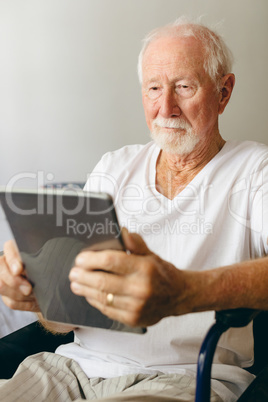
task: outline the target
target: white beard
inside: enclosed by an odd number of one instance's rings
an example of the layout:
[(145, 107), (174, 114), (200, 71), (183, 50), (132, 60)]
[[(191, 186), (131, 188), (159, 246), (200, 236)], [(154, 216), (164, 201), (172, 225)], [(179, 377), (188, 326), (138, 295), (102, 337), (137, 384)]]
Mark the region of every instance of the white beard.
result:
[[(199, 141), (199, 137), (195, 133), (189, 123), (184, 121), (179, 118), (175, 118), (167, 119), (160, 117), (156, 117), (158, 118), (154, 119), (151, 133), (151, 137), (160, 148), (161, 149), (168, 153), (180, 155), (186, 155), (192, 152)], [(170, 131), (165, 129), (168, 128), (176, 128), (176, 131), (168, 132)]]

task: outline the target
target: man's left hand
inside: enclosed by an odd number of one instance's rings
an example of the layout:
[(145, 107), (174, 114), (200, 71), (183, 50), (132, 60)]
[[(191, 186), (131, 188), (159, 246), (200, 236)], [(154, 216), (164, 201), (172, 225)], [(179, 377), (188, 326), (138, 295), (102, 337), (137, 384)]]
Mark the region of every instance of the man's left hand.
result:
[[(122, 233), (125, 246), (130, 253), (115, 250), (99, 251), (84, 251), (77, 256), (74, 266), (70, 273), (71, 288), (74, 293), (85, 297), (90, 304), (112, 319), (117, 320), (131, 326), (146, 326), (154, 324), (166, 316), (173, 315), (178, 315), (178, 302), (181, 306), (184, 291), (186, 286), (183, 272), (176, 268), (170, 263), (165, 261), (149, 250), (142, 238), (137, 234), (130, 234), (127, 230), (123, 229)], [(183, 309), (180, 313), (188, 312)]]

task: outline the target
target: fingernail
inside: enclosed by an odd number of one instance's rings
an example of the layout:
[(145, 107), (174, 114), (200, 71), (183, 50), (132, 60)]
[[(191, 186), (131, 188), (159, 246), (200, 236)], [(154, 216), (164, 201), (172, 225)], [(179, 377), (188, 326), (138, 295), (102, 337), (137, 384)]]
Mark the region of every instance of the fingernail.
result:
[(20, 290), (23, 294), (23, 295), (27, 296), (30, 295), (31, 291), (32, 290), (30, 286), (26, 285), (22, 285), (18, 288), (20, 288)]
[(10, 267), (11, 270), (14, 275), (16, 275), (20, 272), (21, 268), (18, 262), (13, 262)]
[(79, 255), (78, 255), (75, 260), (75, 264), (78, 265), (83, 265), (84, 260), (83, 256)]
[(78, 271), (76, 269), (72, 269), (70, 272), (69, 277), (71, 280), (76, 280), (78, 277)]
[(123, 238), (123, 240), (127, 241), (128, 238), (131, 238), (131, 234), (130, 233), (126, 227), (122, 227), (121, 232), (121, 234)]
[(81, 286), (76, 282), (72, 282), (71, 287), (74, 292), (76, 292), (80, 290)]

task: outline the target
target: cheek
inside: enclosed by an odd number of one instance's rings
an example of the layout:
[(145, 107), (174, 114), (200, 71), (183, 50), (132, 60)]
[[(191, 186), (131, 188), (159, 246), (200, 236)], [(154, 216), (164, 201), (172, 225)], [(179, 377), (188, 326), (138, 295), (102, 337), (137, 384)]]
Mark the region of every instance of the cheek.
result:
[(197, 103), (189, 106), (190, 105), (185, 105), (185, 107), (181, 107), (182, 115), (186, 116), (185, 117), (192, 126), (199, 125), (202, 120), (203, 120), (202, 116), (203, 114), (202, 107), (199, 106), (201, 105)]
[(201, 101), (191, 105), (188, 110), (188, 114), (185, 109), (186, 118), (187, 116), (190, 122), (193, 126), (204, 126), (209, 125), (207, 126), (214, 125), (214, 124), (218, 117), (218, 109), (217, 102), (216, 104), (214, 97), (209, 103), (206, 98), (206, 100), (201, 100)]
[(156, 104), (153, 104), (146, 99), (143, 99), (143, 105), (145, 116), (146, 121), (149, 128), (150, 129), (151, 129), (152, 121), (156, 118), (157, 114), (158, 108)]

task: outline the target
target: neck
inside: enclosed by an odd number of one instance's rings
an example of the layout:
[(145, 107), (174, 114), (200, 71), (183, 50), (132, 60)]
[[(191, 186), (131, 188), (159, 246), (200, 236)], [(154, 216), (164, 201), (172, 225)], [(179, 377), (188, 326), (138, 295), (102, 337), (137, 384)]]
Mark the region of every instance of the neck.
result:
[(225, 143), (219, 133), (209, 144), (207, 143), (202, 146), (198, 144), (197, 145), (193, 152), (187, 155), (181, 155), (169, 154), (162, 150), (159, 155), (156, 167), (156, 187), (159, 192), (168, 198), (172, 199), (187, 186), (209, 161), (221, 150)]

